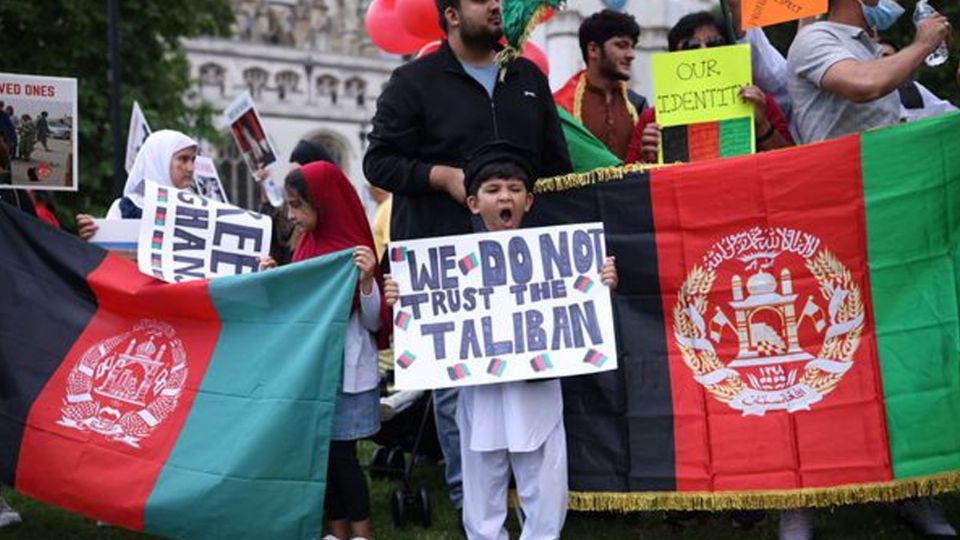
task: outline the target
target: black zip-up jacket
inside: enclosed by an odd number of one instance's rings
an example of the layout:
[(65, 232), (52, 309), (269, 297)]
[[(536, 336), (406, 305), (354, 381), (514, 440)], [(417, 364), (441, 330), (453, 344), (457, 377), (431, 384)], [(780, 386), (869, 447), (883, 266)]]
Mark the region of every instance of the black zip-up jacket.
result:
[(522, 58), (509, 62), (504, 81), (497, 80), (492, 100), (480, 83), (466, 73), (446, 41), (437, 52), (397, 68), (379, 98), (364, 162), (364, 175), (373, 184), (393, 193), (390, 238), (397, 240), (470, 233), (472, 229), (468, 210), (443, 191), (434, 190), (429, 183), (429, 171), (433, 165), (442, 165), (463, 168), (468, 157), (481, 145), (492, 140), (505, 139), (529, 149), (537, 159), (534, 164), (541, 177), (569, 173), (572, 167), (556, 108), (546, 79), (534, 63)]

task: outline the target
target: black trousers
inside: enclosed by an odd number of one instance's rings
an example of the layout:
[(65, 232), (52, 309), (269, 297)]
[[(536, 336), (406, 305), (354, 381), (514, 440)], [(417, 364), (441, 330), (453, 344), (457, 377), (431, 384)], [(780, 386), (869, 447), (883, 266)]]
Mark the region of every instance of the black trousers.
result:
[(349, 519), (352, 523), (370, 519), (369, 494), (366, 478), (357, 459), (357, 441), (331, 441), (328, 465), (327, 484), (325, 499), (325, 512), (328, 520), (337, 521)]

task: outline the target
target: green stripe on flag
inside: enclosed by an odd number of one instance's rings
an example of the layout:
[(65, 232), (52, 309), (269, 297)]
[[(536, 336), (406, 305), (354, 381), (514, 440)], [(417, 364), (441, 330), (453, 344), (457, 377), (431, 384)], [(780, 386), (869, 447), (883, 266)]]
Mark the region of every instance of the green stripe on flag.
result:
[(960, 212), (960, 114), (953, 114), (926, 121), (866, 133), (860, 136), (872, 299), (887, 415), (887, 425), (893, 470), (895, 479), (943, 472), (960, 468), (960, 333), (958, 329), (958, 239)]
[(751, 117), (743, 117), (719, 121), (719, 151), (721, 157), (728, 157), (748, 154), (752, 153), (752, 141), (751, 141), (753, 126)]
[(351, 249), (263, 273), (212, 280), (208, 292), (222, 322), (220, 335), (210, 363), (185, 424), (146, 504), (145, 531), (170, 537), (197, 539), (201, 538), (314, 539), (320, 536), (330, 431), (337, 390), (340, 383), (345, 331), (357, 279)]
[(620, 160), (598, 139), (584, 126), (559, 105), (557, 109), (573, 166), (574, 172), (587, 172), (597, 168), (617, 166), (621, 164)]

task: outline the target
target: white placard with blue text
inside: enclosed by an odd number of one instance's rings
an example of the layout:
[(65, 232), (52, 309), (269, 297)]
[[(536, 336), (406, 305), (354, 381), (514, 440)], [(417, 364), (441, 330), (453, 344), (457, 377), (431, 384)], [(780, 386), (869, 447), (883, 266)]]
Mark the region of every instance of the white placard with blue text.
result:
[(392, 242), (388, 250), (392, 275), (399, 285), (400, 298), (393, 310), (395, 382), (398, 389), (409, 390), (466, 386), (597, 373), (618, 369), (610, 289), (599, 281), (605, 254), (603, 223), (581, 224)]

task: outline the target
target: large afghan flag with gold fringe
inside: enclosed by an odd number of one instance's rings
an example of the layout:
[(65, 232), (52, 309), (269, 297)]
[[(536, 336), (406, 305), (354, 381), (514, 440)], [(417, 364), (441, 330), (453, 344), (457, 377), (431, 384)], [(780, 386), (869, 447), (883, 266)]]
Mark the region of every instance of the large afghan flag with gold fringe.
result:
[(645, 171), (635, 168), (608, 168), (538, 181), (531, 225), (604, 221), (609, 253), (616, 256), (621, 285), (614, 297), (621, 367), (619, 371), (563, 380), (572, 508), (583, 510), (773, 508), (894, 499), (955, 489), (960, 483), (960, 315), (958, 308), (960, 216), (960, 113), (788, 150)]
[(313, 540), (320, 536), (328, 447), (335, 397), (340, 380), (345, 331), (356, 277), (349, 251), (262, 273), (170, 285), (141, 274), (134, 263), (56, 230), (0, 202), (0, 481), (27, 495), (118, 526), (171, 538)]

